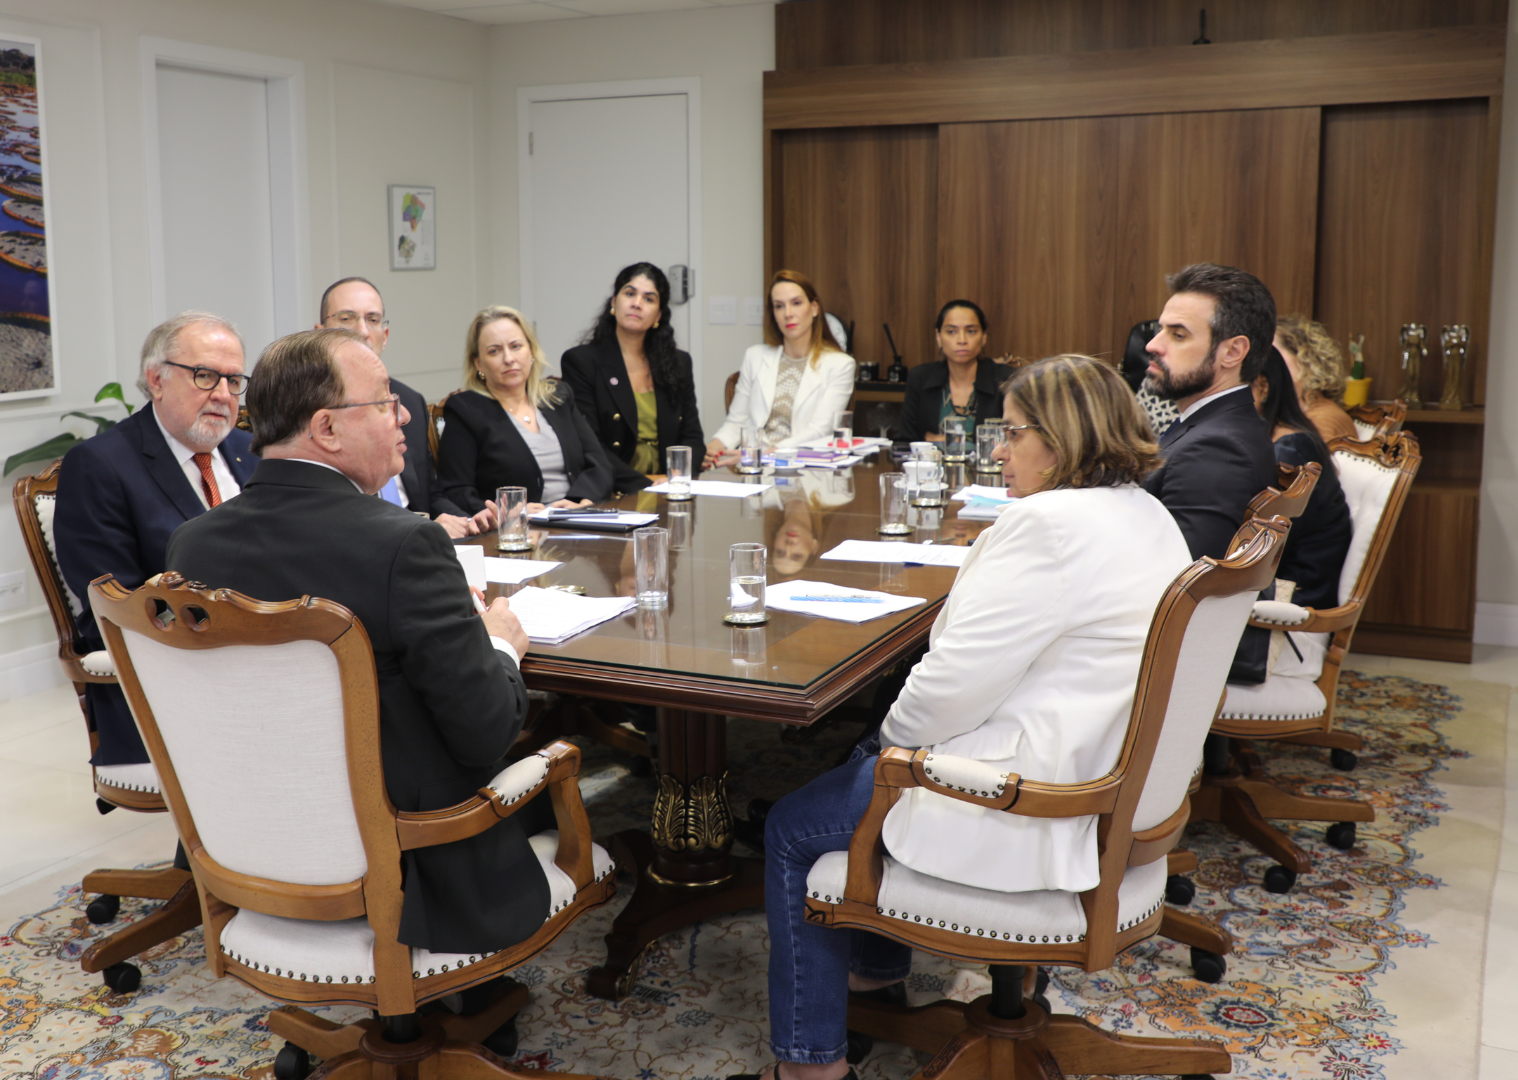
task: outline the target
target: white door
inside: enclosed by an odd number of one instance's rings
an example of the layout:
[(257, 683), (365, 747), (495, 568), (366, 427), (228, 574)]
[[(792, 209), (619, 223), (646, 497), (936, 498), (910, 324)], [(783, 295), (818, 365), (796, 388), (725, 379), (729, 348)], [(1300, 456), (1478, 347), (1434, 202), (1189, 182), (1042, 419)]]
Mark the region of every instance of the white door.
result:
[(243, 339), (249, 367), (276, 334), (274, 224), (271, 202), (268, 84), (264, 79), (160, 65), (156, 70), (159, 170), (162, 198), (164, 297), (167, 316), (189, 309), (207, 310), (235, 323)]
[[(561, 353), (580, 341), (602, 310), (619, 269), (644, 260), (667, 270), (672, 265), (691, 265), (688, 103), (685, 92), (643, 95), (532, 101), (529, 107), (529, 198), (524, 208), (531, 218), (523, 271), (523, 307), (534, 323), (551, 366), (557, 372)], [(672, 307), (677, 345), (691, 352), (690, 303)], [(695, 375), (699, 393), (700, 367), (698, 358)]]

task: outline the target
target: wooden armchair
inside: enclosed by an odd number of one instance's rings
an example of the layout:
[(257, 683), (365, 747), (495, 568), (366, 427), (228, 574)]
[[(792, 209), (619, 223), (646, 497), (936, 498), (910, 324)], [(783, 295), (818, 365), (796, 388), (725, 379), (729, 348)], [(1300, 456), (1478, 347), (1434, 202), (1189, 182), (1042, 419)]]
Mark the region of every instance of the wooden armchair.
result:
[[(80, 959), (83, 971), (102, 974), (107, 985), (119, 992), (130, 992), (140, 984), (140, 970), (127, 959), (194, 928), (201, 921), (188, 870), (171, 867), (153, 870), (98, 869), (85, 877), (81, 886), (86, 893), (100, 893), (85, 909), (90, 922), (101, 925), (117, 918), (121, 896), (166, 901), (160, 908), (126, 927), (91, 944)], [(116, 684), (115, 665), (107, 651), (80, 652), (75, 623), (84, 606), (65, 582), (55, 556), (54, 519), (60, 459), (38, 474), (18, 480), (13, 490), (13, 504), (26, 548), (48, 606), (58, 640), (58, 655), (66, 677), (72, 682), (85, 720), (91, 756), (97, 751), (98, 739), (85, 697), (86, 683)], [(92, 771), (98, 809), (103, 814), (120, 807), (142, 812), (162, 812), (167, 809), (160, 792), (157, 775), (150, 763), (93, 767)]]
[[(1067, 785), (1030, 781), (972, 760), (892, 748), (877, 760), (874, 797), (846, 852), (828, 853), (814, 865), (807, 882), (807, 920), (828, 927), (865, 929), (941, 956), (992, 964), (993, 992), (966, 1006), (949, 1000), (913, 1009), (857, 998), (850, 1003), (849, 1029), (937, 1055), (919, 1074), (922, 1080), (998, 1077), (1228, 1072), (1230, 1057), (1218, 1043), (1112, 1035), (1075, 1016), (1051, 1016), (1035, 1001), (1023, 1001), (1026, 966), (1044, 964), (1102, 970), (1122, 951), (1157, 933), (1162, 917), (1168, 858), (1188, 820), (1188, 790), (1254, 595), (1272, 581), (1288, 528), (1284, 519), (1246, 523), (1228, 561), (1201, 558), (1178, 577), (1157, 606), (1145, 647), (1129, 727), (1118, 761), (1106, 776), (1086, 783)], [(886, 815), (904, 790), (914, 786), (994, 811), (1038, 818), (1097, 816), (1100, 883), (1082, 894), (1047, 891), (1004, 893), (939, 880), (900, 865), (886, 853), (880, 836)]]
[[(208, 590), (167, 572), (131, 593), (106, 576), (90, 586), (91, 602), (152, 757), (190, 862), (205, 917), (206, 952), (210, 968), (291, 1005), (347, 1003), (375, 1010), (379, 1018), (339, 1027), (295, 1007), (272, 1012), (268, 1027), (289, 1041), (274, 1065), (281, 1080), (305, 1076), (309, 1051), (327, 1059), (323, 1077), (541, 1077), (513, 1071), (477, 1042), (512, 1021), (528, 997), (523, 986), (497, 986), (493, 1001), (475, 1016), (418, 1017), (418, 1006), (491, 980), (542, 950), (585, 911), (609, 900), (615, 888), (613, 860), (592, 839), (577, 783), (579, 750), (562, 742), (512, 764), (470, 800), (447, 809), (418, 813), (397, 812), (385, 791), (379, 740), (379, 696), (370, 639), (348, 609), (319, 598), (264, 604), (228, 590)], [(438, 954), (399, 943), (402, 852), (477, 835), (515, 812), (546, 787), (559, 828), (529, 838), (551, 889), (550, 915), (531, 938), (491, 954)]]
[[(1338, 607), (1318, 610), (1280, 602), (1257, 603), (1250, 625), (1290, 632), (1304, 659), (1280, 664), (1261, 685), (1231, 686), (1214, 730), (1238, 739), (1267, 739), (1329, 747), (1335, 767), (1352, 770), (1363, 743), (1359, 736), (1333, 728), (1333, 711), (1340, 668), (1422, 458), (1413, 434), (1402, 431), (1361, 442), (1339, 438), (1330, 444), (1353, 521), (1353, 536), (1340, 578)], [(1224, 820), (1259, 849), (1279, 860), (1266, 874), (1265, 888), (1282, 893), (1311, 865), (1305, 853), (1265, 819), (1328, 821), (1327, 843), (1346, 851), (1356, 843), (1356, 822), (1373, 820), (1373, 811), (1361, 801), (1290, 796), (1266, 782), (1256, 760), (1246, 754), (1239, 759), (1241, 771), (1225, 785), (1248, 798), (1252, 811), (1235, 795), (1219, 794), (1217, 801), (1198, 800), (1199, 820)]]
[(1357, 406), (1346, 411), (1357, 429), (1357, 438), (1362, 441), (1370, 440), (1375, 436), (1390, 436), (1400, 432), (1406, 417), (1406, 405), (1399, 400), (1382, 404)]

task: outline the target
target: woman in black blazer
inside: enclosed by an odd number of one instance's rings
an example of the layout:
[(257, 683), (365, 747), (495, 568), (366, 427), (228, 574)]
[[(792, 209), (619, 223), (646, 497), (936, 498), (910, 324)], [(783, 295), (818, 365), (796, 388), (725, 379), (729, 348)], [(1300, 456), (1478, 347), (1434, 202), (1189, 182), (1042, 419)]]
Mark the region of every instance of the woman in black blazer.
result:
[(583, 343), (565, 352), (561, 359), (562, 375), (608, 454), (644, 474), (663, 474), (668, 446), (689, 446), (698, 457), (705, 444), (699, 418), (690, 356), (677, 348), (669, 318), (669, 283), (663, 271), (645, 261), (623, 268), (616, 277), (612, 296)]
[(899, 441), (942, 440), (942, 420), (955, 414), (972, 420), (972, 446), (974, 426), (1002, 417), (1003, 398), (1000, 386), (1013, 371), (982, 355), (989, 327), (979, 305), (967, 300), (952, 300), (940, 310), (934, 327), (942, 359), (913, 367), (909, 374), (895, 437)]
[(493, 503), (497, 487), (510, 485), (527, 487), (528, 502), (574, 507), (604, 500), (617, 491), (635, 490), (648, 485), (647, 478), (607, 455), (575, 403), (570, 387), (546, 377), (547, 365), (529, 321), (513, 308), (496, 305), (480, 311), (472, 321), (466, 338), (465, 389), (447, 399), (437, 465), (440, 483), (449, 498), (473, 515)]

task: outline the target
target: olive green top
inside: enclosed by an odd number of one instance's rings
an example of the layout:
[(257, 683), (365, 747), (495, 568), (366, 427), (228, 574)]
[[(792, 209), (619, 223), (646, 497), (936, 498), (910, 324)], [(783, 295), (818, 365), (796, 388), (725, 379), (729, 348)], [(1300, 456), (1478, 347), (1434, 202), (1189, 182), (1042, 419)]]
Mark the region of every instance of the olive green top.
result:
[(635, 393), (638, 417), (637, 436), (638, 441), (630, 463), (633, 468), (645, 474), (661, 473), (657, 442), (657, 407), (655, 391), (644, 393)]

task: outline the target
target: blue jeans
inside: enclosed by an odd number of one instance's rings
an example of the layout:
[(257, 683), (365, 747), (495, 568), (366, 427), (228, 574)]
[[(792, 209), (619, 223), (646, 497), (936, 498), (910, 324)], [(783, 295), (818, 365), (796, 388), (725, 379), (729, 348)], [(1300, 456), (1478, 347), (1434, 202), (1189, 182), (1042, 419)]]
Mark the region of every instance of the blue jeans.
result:
[(859, 756), (779, 800), (768, 814), (765, 832), (765, 899), (770, 938), (769, 990), (772, 1051), (780, 1062), (828, 1064), (846, 1057), (847, 981), (850, 972), (872, 979), (901, 980), (910, 973), (912, 948), (865, 931), (830, 929), (805, 922), (806, 877), (817, 860), (826, 853), (845, 850), (873, 795), (874, 756)]

